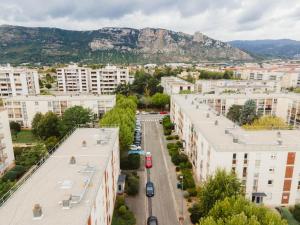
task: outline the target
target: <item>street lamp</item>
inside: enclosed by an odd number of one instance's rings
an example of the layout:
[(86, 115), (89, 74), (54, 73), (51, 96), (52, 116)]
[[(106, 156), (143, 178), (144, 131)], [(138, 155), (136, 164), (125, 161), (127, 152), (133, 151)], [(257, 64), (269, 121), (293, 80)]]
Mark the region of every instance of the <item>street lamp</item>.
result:
[(181, 217), (179, 217), (179, 221), (182, 225), (184, 220), (183, 212), (184, 214), (183, 209), (183, 200), (184, 196), (183, 189), (183, 175), (180, 175), (179, 177), (181, 181), (181, 188), (182, 192), (181, 207)]

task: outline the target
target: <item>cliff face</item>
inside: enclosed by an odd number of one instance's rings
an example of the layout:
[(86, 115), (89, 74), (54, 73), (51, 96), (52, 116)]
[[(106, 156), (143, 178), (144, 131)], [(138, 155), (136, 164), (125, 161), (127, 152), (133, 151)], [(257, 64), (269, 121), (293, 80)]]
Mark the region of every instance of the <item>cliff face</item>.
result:
[(147, 28), (142, 29), (120, 28), (107, 28), (91, 31), (72, 31), (53, 28), (31, 28), (11, 26), (0, 26), (0, 63), (9, 62), (69, 62), (69, 61), (126, 63), (161, 62), (187, 62), (203, 60), (249, 60), (252, 58), (248, 54), (223, 42), (212, 39), (200, 33), (196, 33), (193, 35), (163, 29)]

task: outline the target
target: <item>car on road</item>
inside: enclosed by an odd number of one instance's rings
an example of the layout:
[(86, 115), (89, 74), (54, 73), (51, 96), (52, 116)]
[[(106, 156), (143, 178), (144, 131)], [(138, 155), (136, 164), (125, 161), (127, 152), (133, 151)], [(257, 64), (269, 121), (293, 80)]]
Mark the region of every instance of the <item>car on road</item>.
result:
[(160, 114), (163, 115), (168, 114), (168, 112), (166, 111), (161, 111)]
[(153, 216), (149, 216), (151, 217), (148, 217), (147, 221), (147, 225), (158, 225), (158, 222), (157, 217)]
[(152, 168), (153, 164), (152, 161), (152, 156), (147, 156), (146, 154), (145, 161), (145, 166), (147, 169)]
[(141, 150), (141, 147), (139, 146), (134, 145), (130, 145), (129, 149), (130, 147), (130, 150)]
[(148, 114), (158, 114), (158, 112), (152, 111)]
[(149, 112), (142, 111), (141, 114), (143, 115), (147, 115), (148, 113)]
[(150, 181), (149, 180), (146, 184), (146, 196), (149, 197), (153, 197), (154, 195), (154, 184)]

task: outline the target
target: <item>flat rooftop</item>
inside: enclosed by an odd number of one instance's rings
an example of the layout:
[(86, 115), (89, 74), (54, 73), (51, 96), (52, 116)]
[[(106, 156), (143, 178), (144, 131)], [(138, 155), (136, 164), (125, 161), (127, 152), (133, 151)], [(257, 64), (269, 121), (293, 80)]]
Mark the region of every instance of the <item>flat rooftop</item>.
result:
[[(103, 175), (113, 151), (114, 147), (118, 140), (118, 128), (79, 128), (68, 138), (62, 144), (50, 158), (8, 199), (6, 203), (0, 207), (0, 223), (4, 225), (79, 225), (87, 224), (86, 223), (102, 180)], [(83, 193), (83, 199), (69, 209), (63, 209), (60, 202), (69, 198), (70, 195), (79, 196)], [(36, 220), (33, 219), (33, 214), (32, 210), (35, 204), (40, 204), (43, 212), (43, 218)], [(72, 156), (76, 158), (76, 164), (73, 165), (69, 163)], [(82, 146), (82, 141), (86, 141), (86, 147)], [(85, 189), (85, 185), (90, 178), (87, 189)], [(97, 143), (97, 140), (101, 140), (101, 144)]]
[[(300, 150), (300, 130), (270, 130), (248, 131), (238, 126), (224, 116), (220, 115), (208, 106), (207, 104), (199, 103), (199, 99), (195, 99), (195, 95), (172, 95), (172, 101), (174, 101), (181, 106), (181, 110), (186, 114), (193, 124), (195, 130), (202, 134), (214, 148), (216, 151), (280, 151), (284, 150), (291, 151), (291, 149), (294, 151)], [(232, 142), (234, 138), (239, 140), (237, 143)], [(282, 143), (281, 146), (278, 142), (279, 138)], [(280, 132), (280, 139), (278, 136), (278, 132)], [(216, 126), (216, 121), (218, 121)]]

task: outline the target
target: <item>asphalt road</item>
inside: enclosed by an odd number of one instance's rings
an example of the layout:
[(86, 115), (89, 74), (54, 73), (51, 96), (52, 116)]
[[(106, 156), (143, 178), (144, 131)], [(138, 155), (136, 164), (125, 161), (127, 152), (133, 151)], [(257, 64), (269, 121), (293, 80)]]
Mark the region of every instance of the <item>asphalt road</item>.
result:
[[(152, 153), (153, 161), (153, 167), (149, 170), (145, 170), (145, 174), (146, 180), (150, 180), (154, 183), (155, 189), (155, 196), (151, 198), (146, 198), (146, 211), (147, 217), (151, 215), (156, 216), (158, 219), (159, 224), (166, 225), (180, 225), (178, 221), (179, 214), (178, 205), (176, 202), (175, 197), (174, 189), (174, 185), (170, 179), (166, 156), (163, 154), (162, 149), (163, 148), (162, 143), (160, 139), (158, 128), (158, 120), (159, 116), (149, 116), (140, 116), (143, 124), (144, 138), (143, 142), (145, 151), (148, 151)], [(145, 194), (145, 187), (141, 189)]]

